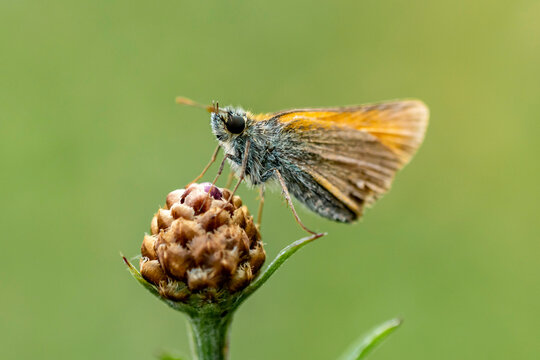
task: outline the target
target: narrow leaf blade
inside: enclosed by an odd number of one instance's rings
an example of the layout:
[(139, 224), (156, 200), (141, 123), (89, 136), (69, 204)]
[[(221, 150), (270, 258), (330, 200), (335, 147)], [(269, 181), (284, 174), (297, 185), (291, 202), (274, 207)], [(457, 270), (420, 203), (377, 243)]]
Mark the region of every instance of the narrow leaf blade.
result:
[(368, 354), (391, 334), (402, 324), (402, 320), (397, 318), (388, 321), (380, 325), (372, 330), (367, 334), (360, 338), (358, 342), (352, 346), (348, 352), (343, 357), (342, 355), (341, 360), (361, 360), (366, 358)]

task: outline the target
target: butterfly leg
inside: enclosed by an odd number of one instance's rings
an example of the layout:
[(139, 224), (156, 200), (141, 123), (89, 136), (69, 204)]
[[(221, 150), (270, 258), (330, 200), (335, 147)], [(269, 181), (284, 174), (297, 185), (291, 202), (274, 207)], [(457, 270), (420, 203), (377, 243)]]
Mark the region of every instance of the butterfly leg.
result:
[(260, 193), (259, 194), (260, 199), (257, 218), (257, 225), (260, 229), (260, 226), (262, 221), (262, 217), (264, 202), (265, 186), (266, 185), (262, 184), (259, 189)]
[(282, 191), (285, 198), (294, 216), (297, 223), (307, 232), (314, 235), (322, 235), (309, 229), (303, 224), (298, 215), (295, 209), (291, 198), (285, 182), (281, 174), (278, 169), (274, 169), (274, 171), (277, 177), (282, 188)]
[(221, 163), (217, 173), (212, 183), (212, 187), (215, 186), (216, 183), (220, 175), (222, 174), (226, 160), (232, 155), (229, 154), (225, 154), (223, 159)]
[(247, 167), (248, 154), (250, 146), (250, 141), (246, 139), (246, 143), (244, 153), (244, 157), (242, 161), (239, 179), (231, 194), (228, 201), (232, 201), (232, 199), (241, 182), (244, 180), (245, 176), (246, 167)]
[(201, 179), (210, 167), (215, 161), (219, 152), (220, 148), (220, 146), (218, 145), (215, 150), (209, 162), (205, 167), (199, 176), (198, 176), (192, 181), (187, 185), (184, 187), (187, 188), (194, 183), (195, 183)]

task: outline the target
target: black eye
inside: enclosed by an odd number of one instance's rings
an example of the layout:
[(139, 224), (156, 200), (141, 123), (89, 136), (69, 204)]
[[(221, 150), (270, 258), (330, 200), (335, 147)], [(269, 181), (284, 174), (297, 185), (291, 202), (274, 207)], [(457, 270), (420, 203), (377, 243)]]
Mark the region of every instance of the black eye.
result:
[(245, 128), (245, 121), (244, 117), (237, 115), (230, 115), (225, 123), (227, 129), (230, 133), (235, 134), (239, 134), (243, 132)]

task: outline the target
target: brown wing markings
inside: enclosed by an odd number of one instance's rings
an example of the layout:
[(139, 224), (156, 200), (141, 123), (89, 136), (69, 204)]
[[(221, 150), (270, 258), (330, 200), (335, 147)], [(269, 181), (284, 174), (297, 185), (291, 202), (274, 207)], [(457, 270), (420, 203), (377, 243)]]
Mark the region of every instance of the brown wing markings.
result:
[(380, 165), (375, 163), (364, 160), (352, 158), (345, 155), (328, 152), (324, 153), (320, 152), (319, 153), (322, 157), (335, 163), (340, 163), (344, 164), (357, 166), (358, 168), (369, 169), (388, 175), (394, 175), (395, 171), (388, 162)]
[(314, 145), (308, 145), (310, 151), (330, 161), (352, 165), (356, 165), (360, 167), (372, 168), (372, 169), (390, 173), (394, 173), (398, 168), (399, 166), (394, 153), (387, 148), (383, 153), (375, 148), (381, 147), (379, 143), (366, 151), (361, 151), (362, 156), (360, 159), (359, 155), (351, 154), (352, 149), (341, 146), (337, 149), (332, 149), (333, 145), (328, 143), (326, 146)]
[(389, 186), (389, 177), (378, 174), (372, 174), (368, 170), (359, 175), (352, 177), (342, 173), (336, 172), (336, 167), (334, 167), (332, 172), (325, 169), (309, 167), (305, 166), (303, 169), (308, 173), (320, 184), (352, 211), (356, 213), (357, 217), (361, 216), (366, 205), (371, 205), (379, 196), (387, 191)]
[(366, 167), (354, 162), (354, 166), (349, 161), (343, 162), (335, 159), (331, 160), (324, 158), (320, 164), (307, 164), (303, 166), (304, 171), (308, 172), (320, 184), (345, 205), (359, 216), (362, 214), (364, 206), (372, 204), (379, 196), (388, 190), (395, 172), (390, 172), (385, 169), (378, 168), (375, 170), (370, 166)]

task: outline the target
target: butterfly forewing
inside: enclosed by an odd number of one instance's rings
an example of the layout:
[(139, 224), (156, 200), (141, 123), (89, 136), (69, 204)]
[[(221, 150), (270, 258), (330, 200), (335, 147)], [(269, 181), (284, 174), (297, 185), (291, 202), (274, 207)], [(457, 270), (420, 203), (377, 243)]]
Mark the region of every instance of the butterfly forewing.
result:
[(358, 216), (362, 215), (363, 207), (372, 203), (389, 189), (396, 172), (410, 160), (422, 142), (428, 121), (428, 109), (421, 101), (408, 100), (341, 108), (291, 110), (274, 115), (284, 126), (285, 131), (294, 132), (305, 145), (306, 154), (301, 159), (297, 159), (301, 167), (308, 173), (322, 186)]

